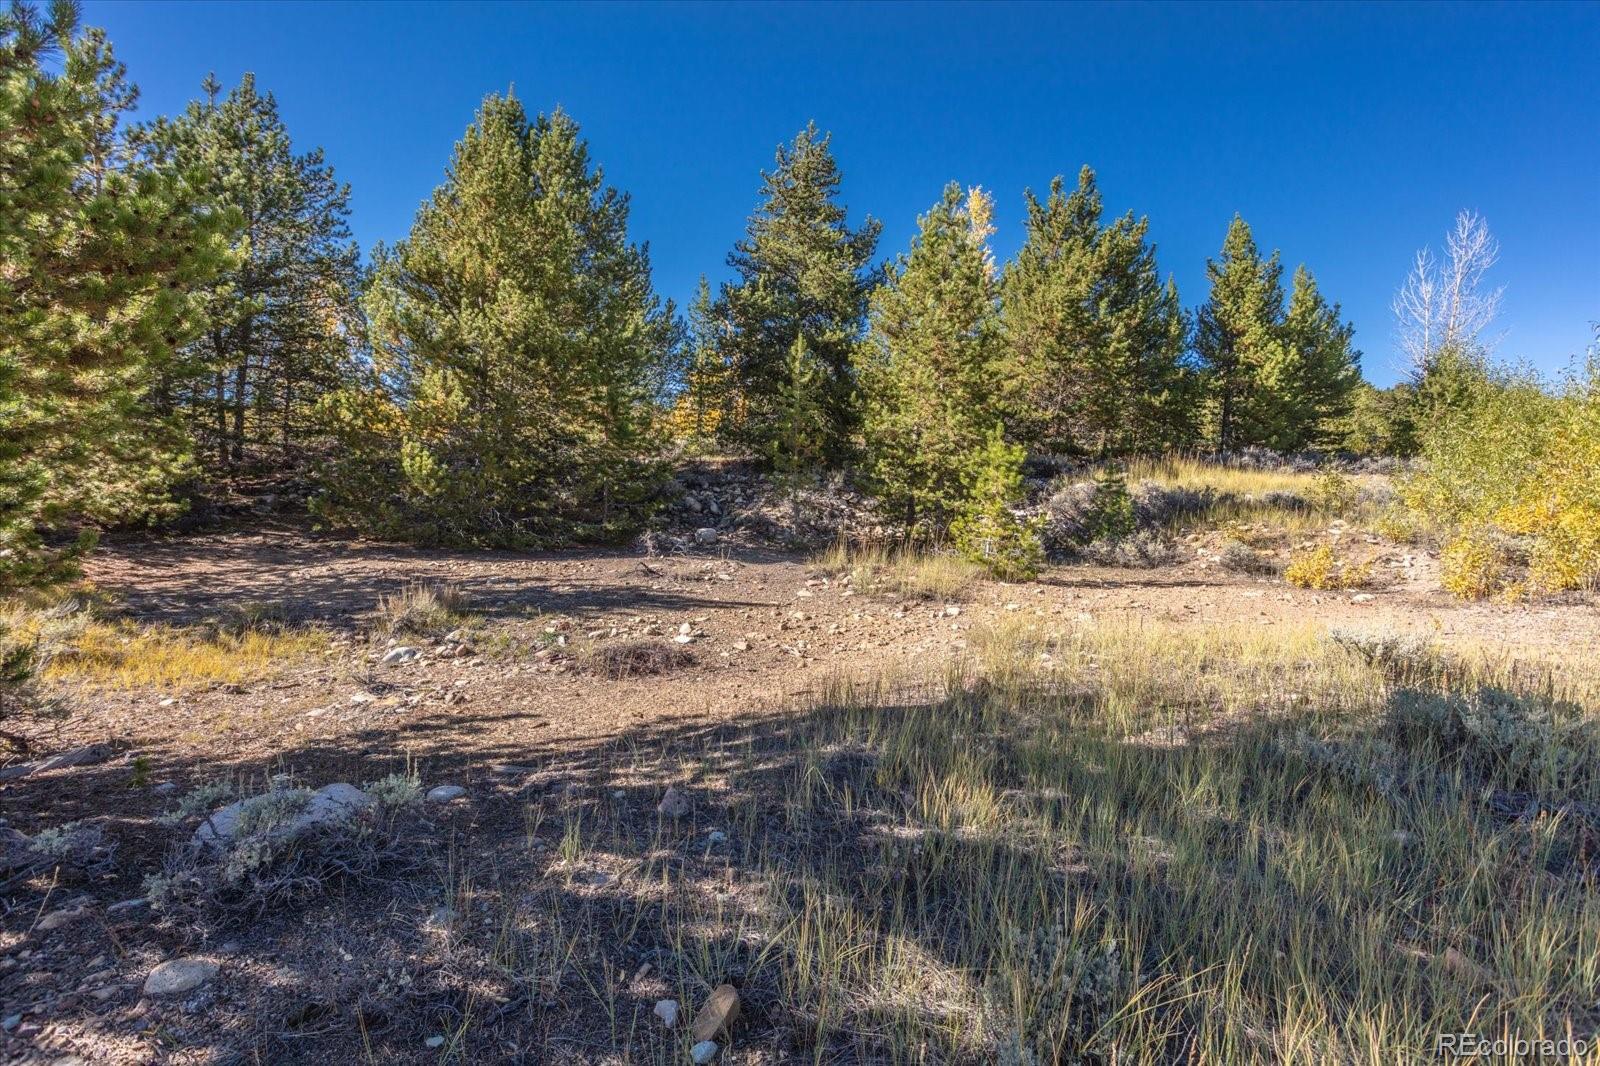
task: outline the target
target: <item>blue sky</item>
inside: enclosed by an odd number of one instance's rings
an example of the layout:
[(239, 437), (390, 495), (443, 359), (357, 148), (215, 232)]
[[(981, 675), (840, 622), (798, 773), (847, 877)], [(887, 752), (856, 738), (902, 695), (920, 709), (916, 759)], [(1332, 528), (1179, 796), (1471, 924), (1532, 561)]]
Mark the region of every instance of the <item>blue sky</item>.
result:
[(719, 280), (776, 146), (811, 119), (834, 132), (850, 212), (884, 220), (883, 256), (900, 251), (946, 181), (983, 185), (998, 196), (996, 253), (1009, 257), (1021, 240), (1022, 192), (1089, 162), (1098, 172), (1109, 210), (1149, 214), (1163, 272), (1174, 273), (1188, 307), (1205, 299), (1204, 269), (1235, 211), (1244, 214), (1263, 248), (1281, 248), (1288, 268), (1305, 261), (1356, 328), (1368, 378), (1387, 384), (1398, 372), (1389, 302), (1418, 246), (1439, 244), (1457, 209), (1483, 212), (1503, 247), (1495, 279), (1507, 287), (1498, 353), (1556, 371), (1586, 346), (1600, 301), (1600, 4), (1402, 5), (629, 5), (178, 3), (88, 0), (85, 21), (106, 27), (150, 114), (179, 111), (209, 70), (230, 87), (248, 70), (276, 96), (298, 147), (320, 146), (353, 192), (353, 229), (364, 247), (403, 236), (483, 95), (510, 87), (535, 111), (562, 105), (579, 120), (610, 181), (633, 195), (632, 235), (650, 244), (658, 289), (684, 304), (702, 271)]

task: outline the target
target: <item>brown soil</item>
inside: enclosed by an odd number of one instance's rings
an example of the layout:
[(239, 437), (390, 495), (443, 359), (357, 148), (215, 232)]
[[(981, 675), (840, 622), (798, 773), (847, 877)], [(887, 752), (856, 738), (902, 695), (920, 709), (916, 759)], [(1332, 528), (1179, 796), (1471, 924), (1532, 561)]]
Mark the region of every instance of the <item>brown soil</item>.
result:
[[(1592, 600), (1531, 607), (1458, 603), (1439, 591), (1432, 561), (1403, 549), (1367, 544), (1383, 583), (1363, 594), (1292, 590), (1279, 579), (1228, 574), (1187, 546), (1185, 562), (1155, 571), (1061, 566), (1030, 585), (985, 584), (962, 604), (872, 598), (815, 571), (804, 558), (739, 548), (656, 558), (625, 550), (533, 554), (436, 552), (267, 531), (112, 545), (93, 558), (88, 577), (137, 621), (196, 624), (247, 601), (270, 601), (338, 632), (332, 652), (237, 688), (71, 692), (76, 714), (41, 741), (52, 750), (111, 740), (123, 754), (100, 764), (33, 775), (0, 787), (4, 819), (26, 834), (79, 819), (96, 820), (118, 846), (116, 872), (89, 883), (12, 886), (0, 938), (0, 1061), (51, 1061), (68, 1053), (108, 1062), (321, 1062), (367, 1056), (403, 1061), (599, 1062), (672, 1060), (671, 1047), (646, 1024), (661, 988), (633, 975), (646, 960), (662, 972), (661, 944), (597, 942), (585, 963), (614, 983), (641, 1036), (620, 1056), (615, 1036), (590, 1032), (596, 1004), (571, 988), (490, 991), (466, 1045), (439, 1051), (425, 1042), (463, 1013), (460, 986), (484, 979), (455, 948), (427, 939), (424, 919), (438, 903), (445, 874), (379, 892), (342, 889), (306, 908), (216, 929), (174, 928), (140, 912), (107, 914), (107, 905), (138, 895), (140, 880), (183, 835), (154, 822), (185, 789), (224, 776), (261, 780), (284, 769), (311, 784), (370, 781), (413, 761), (427, 784), (463, 784), (471, 799), (430, 815), (428, 840), (486, 861), (558, 826), (527, 829), (528, 803), (590, 803), (613, 834), (650, 836), (661, 791), (672, 782), (695, 783), (714, 746), (781, 727), (787, 710), (836, 674), (922, 673), (962, 648), (975, 628), (1018, 616), (1076, 624), (1146, 620), (1174, 623), (1310, 624), (1505, 646), (1533, 658), (1600, 646), (1600, 614)], [(424, 655), (408, 665), (381, 666), (384, 642), (368, 636), (378, 598), (415, 582), (454, 584), (471, 599), (473, 654), (447, 658), (431, 653), (436, 641), (403, 637)], [(155, 961), (195, 953), (223, 964), (216, 982), (184, 1001), (143, 998), (139, 984)], [(688, 651), (649, 671), (595, 669), (585, 651), (630, 642)], [(743, 1041), (718, 1061), (779, 1061), (787, 1047), (781, 1035)], [(46, 933), (35, 928), (39, 917), (81, 898), (89, 917)], [(496, 864), (497, 875), (548, 876), (551, 855)], [(752, 989), (741, 1026), (782, 1029)], [(409, 994), (384, 998), (371, 990), (400, 978), (383, 967), (404, 969)], [(563, 891), (603, 901), (608, 890), (566, 877)], [(679, 842), (687, 869), (701, 870), (692, 839)]]

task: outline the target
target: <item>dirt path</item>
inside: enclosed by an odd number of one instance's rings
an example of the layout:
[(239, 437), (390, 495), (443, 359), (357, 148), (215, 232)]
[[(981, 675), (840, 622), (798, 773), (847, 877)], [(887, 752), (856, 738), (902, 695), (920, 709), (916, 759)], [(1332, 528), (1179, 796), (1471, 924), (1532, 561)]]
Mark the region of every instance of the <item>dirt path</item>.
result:
[[(737, 549), (653, 559), (631, 551), (528, 554), (438, 552), (269, 532), (114, 546), (95, 556), (89, 577), (137, 619), (191, 624), (247, 602), (275, 602), (294, 616), (357, 633), (381, 597), (416, 582), (453, 584), (468, 595), (486, 639), (500, 642), (501, 651), (467, 659), (425, 658), (399, 668), (374, 665), (382, 649), (341, 643), (331, 657), (239, 691), (108, 693), (74, 729), (106, 733), (176, 756), (175, 746), (195, 745), (220, 762), (253, 762), (314, 741), (317, 747), (338, 747), (342, 736), (423, 753), (512, 760), (528, 745), (625, 735), (635, 724), (690, 717), (724, 717), (779, 704), (831, 675), (931, 668), (963, 647), (974, 629), (1017, 618), (1060, 624), (1149, 621), (1170, 624), (1318, 625), (1357, 631), (1428, 636), (1453, 644), (1503, 645), (1531, 658), (1586, 645), (1600, 651), (1600, 612), (1592, 602), (1530, 607), (1461, 603), (1438, 591), (1430, 560), (1389, 555), (1391, 582), (1366, 594), (1304, 591), (1274, 579), (1230, 574), (1199, 557), (1154, 571), (1075, 566), (1054, 568), (1035, 585), (986, 584), (961, 605), (871, 598), (820, 574), (802, 557)], [(559, 636), (566, 647), (625, 638), (670, 640), (687, 627), (694, 664), (661, 676), (611, 680), (525, 652)]]

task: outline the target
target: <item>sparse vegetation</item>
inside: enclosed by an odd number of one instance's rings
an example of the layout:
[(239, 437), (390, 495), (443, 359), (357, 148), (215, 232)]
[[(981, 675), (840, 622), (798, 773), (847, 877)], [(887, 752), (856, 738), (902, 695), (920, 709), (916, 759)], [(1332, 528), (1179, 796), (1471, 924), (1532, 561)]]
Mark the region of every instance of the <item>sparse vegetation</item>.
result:
[(839, 543), (817, 560), (816, 566), (821, 572), (847, 578), (856, 589), (866, 594), (952, 602), (966, 599), (984, 574), (981, 567), (953, 553), (910, 546), (891, 546), (879, 544), (857, 546)]
[(1297, 587), (1318, 590), (1360, 589), (1371, 581), (1371, 564), (1355, 563), (1339, 557), (1331, 545), (1323, 543), (1293, 552), (1283, 572), (1286, 582)]
[(396, 593), (386, 594), (380, 598), (377, 611), (378, 626), (383, 633), (390, 636), (413, 635), (425, 637), (440, 637), (461, 626), (467, 619), (469, 599), (459, 588), (446, 584), (411, 582)]

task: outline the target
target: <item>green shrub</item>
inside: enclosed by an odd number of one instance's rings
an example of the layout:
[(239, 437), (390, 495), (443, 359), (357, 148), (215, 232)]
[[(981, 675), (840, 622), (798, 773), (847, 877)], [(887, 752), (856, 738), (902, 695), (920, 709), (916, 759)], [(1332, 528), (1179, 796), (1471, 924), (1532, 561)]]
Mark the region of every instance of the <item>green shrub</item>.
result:
[(1598, 347), (1587, 363), (1555, 390), (1528, 372), (1485, 373), (1478, 381), (1458, 382), (1450, 401), (1424, 431), (1421, 470), (1401, 482), (1401, 497), (1411, 510), (1454, 534), (1445, 554), (1446, 586), (1460, 595), (1482, 597), (1509, 582), (1513, 576), (1492, 558), (1495, 539), (1510, 536), (1527, 539), (1529, 588), (1544, 592), (1592, 586), (1600, 577), (1600, 351)]
[(994, 576), (1004, 581), (1025, 581), (1035, 578), (1045, 558), (1041, 538), (1042, 518), (1020, 519), (1011, 508), (1024, 497), (1021, 469), (1024, 449), (1005, 443), (1000, 427), (996, 425), (977, 460), (969, 498), (950, 529), (956, 549), (967, 559), (984, 567)]

